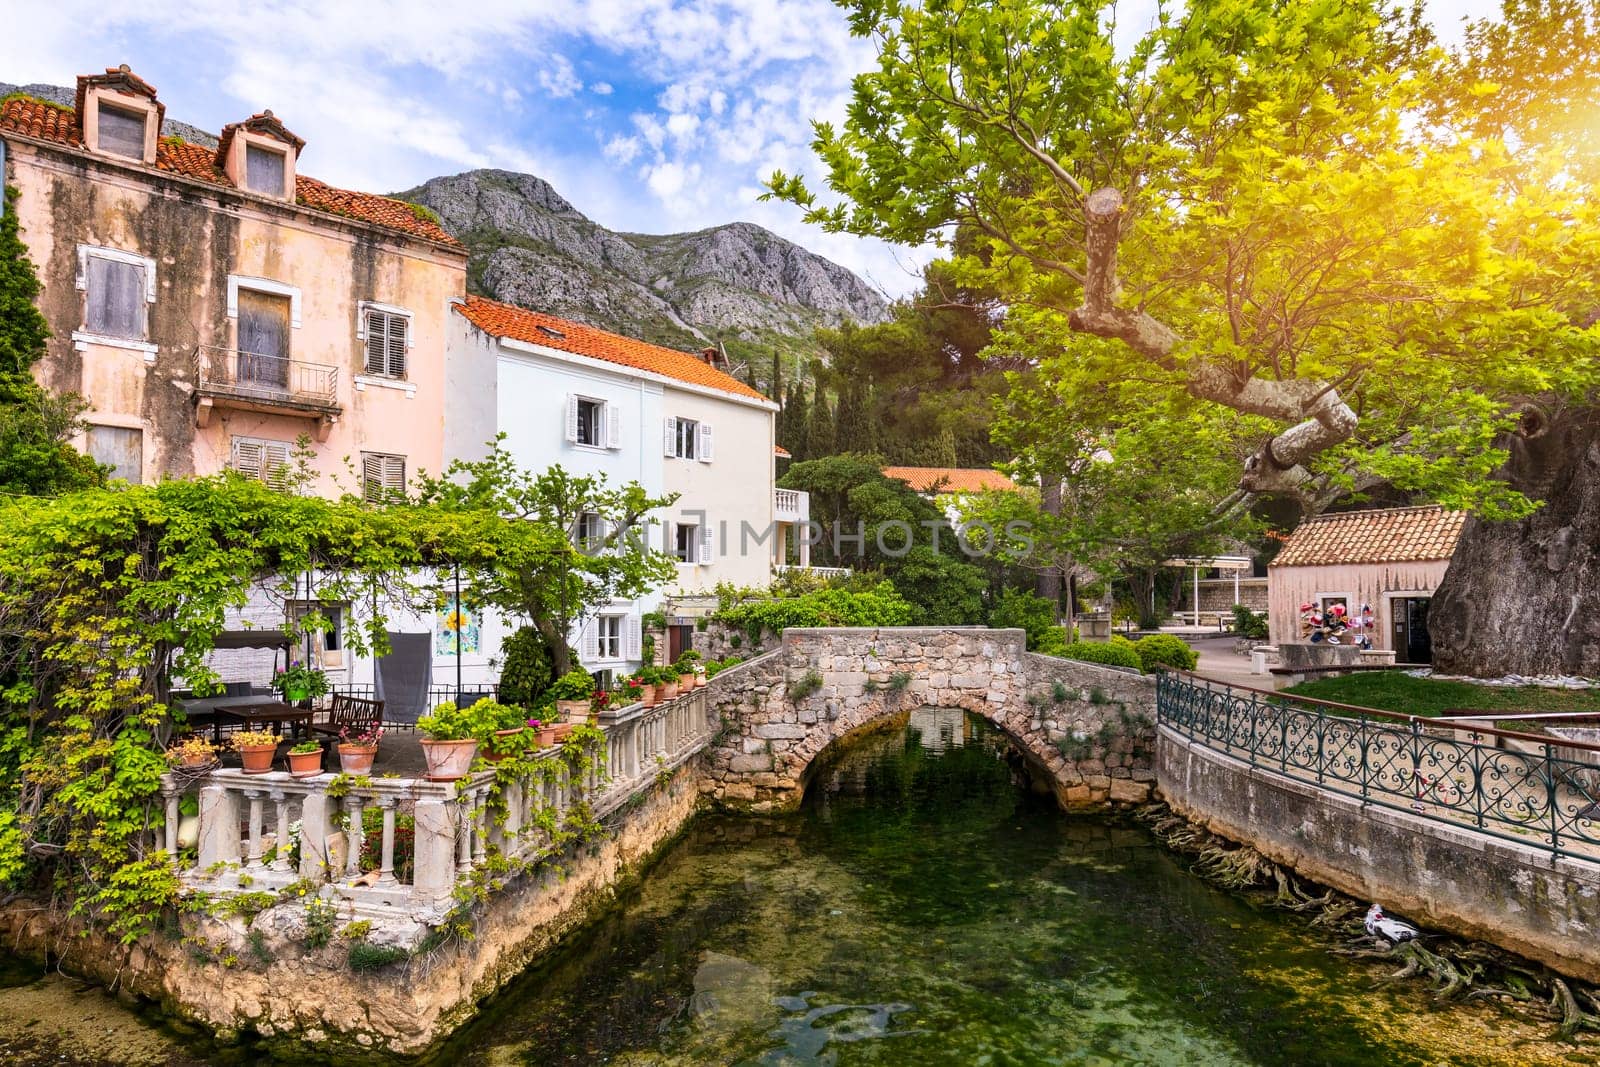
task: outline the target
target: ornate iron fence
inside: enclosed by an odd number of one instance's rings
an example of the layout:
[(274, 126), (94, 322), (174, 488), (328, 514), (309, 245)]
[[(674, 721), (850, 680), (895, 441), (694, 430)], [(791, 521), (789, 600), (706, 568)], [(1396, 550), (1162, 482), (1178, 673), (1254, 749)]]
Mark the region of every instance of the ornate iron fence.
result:
[(1600, 858), (1600, 747), (1566, 739), (1445, 720), (1418, 718), (1227, 686), (1180, 672), (1164, 672), (1157, 681), (1158, 722), (1189, 739), (1260, 768), (1368, 803), (1395, 809), (1565, 855)]

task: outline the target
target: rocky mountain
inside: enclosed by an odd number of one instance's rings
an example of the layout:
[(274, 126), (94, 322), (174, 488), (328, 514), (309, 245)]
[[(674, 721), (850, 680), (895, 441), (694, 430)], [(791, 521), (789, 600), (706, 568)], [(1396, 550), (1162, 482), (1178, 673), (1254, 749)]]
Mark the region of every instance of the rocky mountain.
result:
[(885, 299), (852, 272), (753, 224), (735, 223), (687, 234), (651, 235), (615, 232), (589, 219), (537, 176), (497, 170), (479, 170), (435, 179), (396, 196), (429, 207), (470, 250), (469, 288), (489, 296), (682, 349), (724, 343), (735, 363), (775, 348), (800, 353), (815, 326), (878, 322), (888, 317)]

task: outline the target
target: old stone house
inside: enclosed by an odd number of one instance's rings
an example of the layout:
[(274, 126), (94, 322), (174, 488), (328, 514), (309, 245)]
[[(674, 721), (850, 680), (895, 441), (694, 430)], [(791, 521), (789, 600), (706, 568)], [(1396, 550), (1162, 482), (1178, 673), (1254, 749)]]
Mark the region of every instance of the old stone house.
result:
[(1274, 644), (1301, 641), (1301, 607), (1308, 604), (1321, 613), (1341, 604), (1348, 615), (1360, 617), (1370, 608), (1371, 628), (1361, 631), (1371, 638), (1373, 648), (1394, 650), (1399, 663), (1428, 663), (1432, 659), (1427, 616), (1432, 595), (1442, 579), (1460, 536), (1465, 514), (1433, 506), (1328, 513), (1301, 524), (1290, 536), (1269, 568), (1269, 632)]
[(165, 108), (154, 87), (124, 66), (79, 78), (72, 108), (17, 94), (0, 103), (0, 139), (23, 238), (44, 285), (40, 303), (54, 337), (35, 374), (49, 389), (80, 394), (88, 404), (83, 449), (132, 483), (234, 469), (270, 480), (280, 478), (299, 438), (309, 438), (315, 490), (380, 490), (401, 486), (420, 468), (438, 471), (443, 461), (444, 347), (450, 304), (465, 295), (466, 251), (432, 219), (397, 200), (331, 187), (297, 170), (305, 143), (269, 110), (226, 126), (213, 144), (161, 135)]

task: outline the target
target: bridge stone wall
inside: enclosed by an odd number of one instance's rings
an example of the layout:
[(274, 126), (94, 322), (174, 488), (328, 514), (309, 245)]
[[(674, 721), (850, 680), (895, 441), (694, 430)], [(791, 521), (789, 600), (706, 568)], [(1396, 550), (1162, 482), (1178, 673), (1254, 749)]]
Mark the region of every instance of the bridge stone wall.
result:
[(724, 806), (761, 813), (797, 807), (812, 762), (831, 742), (884, 718), (919, 707), (958, 707), (984, 717), (1005, 732), (1045, 773), (1063, 808), (1085, 808), (1147, 800), (1154, 782), (1154, 679), (1105, 667), (1026, 653), (1024, 631), (971, 628), (829, 628), (786, 630), (779, 648), (716, 676), (707, 692), (709, 707), (724, 723), (710, 750), (702, 791)]

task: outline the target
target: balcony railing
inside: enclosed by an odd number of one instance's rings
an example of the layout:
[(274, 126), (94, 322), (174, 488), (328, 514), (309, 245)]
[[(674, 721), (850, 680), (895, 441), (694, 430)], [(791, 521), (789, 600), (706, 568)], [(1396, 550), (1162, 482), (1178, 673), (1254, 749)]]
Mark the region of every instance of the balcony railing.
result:
[(282, 405), (324, 410), (337, 409), (338, 367), (300, 361), (284, 357), (202, 345), (198, 351), (198, 384), (202, 395), (278, 406)]
[(784, 489), (774, 489), (774, 511), (776, 521), (789, 523), (796, 522), (805, 522), (809, 520), (809, 496), (807, 492)]

